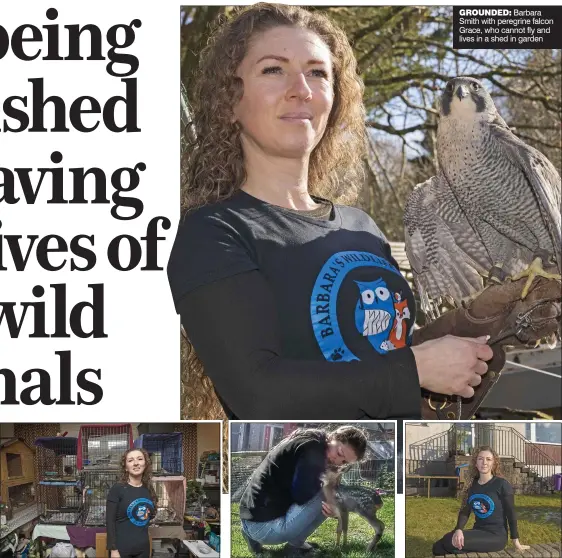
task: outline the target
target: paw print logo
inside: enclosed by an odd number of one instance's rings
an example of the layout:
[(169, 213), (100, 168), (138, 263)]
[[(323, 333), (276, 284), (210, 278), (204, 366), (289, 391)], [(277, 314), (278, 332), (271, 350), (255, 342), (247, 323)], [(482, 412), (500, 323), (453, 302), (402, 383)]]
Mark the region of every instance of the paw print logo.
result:
[(340, 348), (336, 348), (330, 356), (330, 360), (334, 361), (338, 361), (342, 359), (344, 354), (345, 350)]
[(387, 351), (394, 350), (395, 348), (392, 342), (386, 340), (382, 342), (380, 346), (381, 349)]

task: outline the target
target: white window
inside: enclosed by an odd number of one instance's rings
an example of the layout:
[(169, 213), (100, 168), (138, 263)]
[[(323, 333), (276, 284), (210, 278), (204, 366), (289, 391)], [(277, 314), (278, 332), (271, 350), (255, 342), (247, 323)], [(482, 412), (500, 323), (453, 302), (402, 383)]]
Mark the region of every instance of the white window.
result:
[(532, 442), (538, 443), (561, 444), (562, 442), (562, 424), (558, 423), (537, 421), (537, 422), (528, 423), (525, 425), (526, 431), (526, 437)]

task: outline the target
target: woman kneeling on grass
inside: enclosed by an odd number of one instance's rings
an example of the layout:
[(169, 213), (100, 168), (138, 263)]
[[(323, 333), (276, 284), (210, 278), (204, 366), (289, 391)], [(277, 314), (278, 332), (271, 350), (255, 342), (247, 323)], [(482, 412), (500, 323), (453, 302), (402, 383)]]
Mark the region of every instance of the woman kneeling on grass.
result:
[(307, 553), (314, 549), (315, 545), (306, 542), (307, 537), (315, 531), (327, 517), (333, 517), (335, 512), (330, 505), (323, 501), (322, 478), (328, 467), (338, 467), (361, 460), (366, 452), (367, 439), (362, 430), (352, 426), (343, 426), (330, 433), (316, 429), (297, 430), (270, 451), (252, 475), (240, 501), (240, 514), (243, 535), (251, 552), (260, 554), (263, 544), (276, 544), (287, 543), (287, 550), (290, 555), (299, 555)]
[[(511, 485), (506, 479), (501, 477), (499, 456), (490, 446), (482, 446), (474, 451), (471, 461), (469, 476), (472, 480), (467, 483), (467, 490), (465, 494), (455, 530), (447, 534), (433, 545), (433, 555), (438, 556), (460, 552), (466, 553), (473, 552), (496, 552), (504, 549), (508, 541), (507, 527), (508, 523), (514, 547), (521, 552), (530, 548), (529, 546), (521, 545), (518, 538), (517, 520), (515, 510), (513, 489)], [(463, 531), (472, 510), (475, 515), (475, 523), (473, 529)]]

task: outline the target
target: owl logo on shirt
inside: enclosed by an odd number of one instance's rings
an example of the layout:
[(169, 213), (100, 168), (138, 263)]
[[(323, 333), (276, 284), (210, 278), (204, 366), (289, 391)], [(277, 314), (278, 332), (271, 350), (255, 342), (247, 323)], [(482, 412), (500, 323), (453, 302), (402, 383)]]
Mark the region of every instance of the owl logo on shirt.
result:
[(355, 310), (355, 321), (358, 331), (366, 338), (376, 351), (383, 354), (395, 348), (389, 340), (389, 336), (395, 315), (393, 296), (384, 280), (380, 278), (373, 281), (367, 282), (355, 281), (359, 289), (359, 298)]
[(137, 526), (142, 527), (146, 526), (149, 522), (154, 508), (153, 502), (146, 498), (138, 498), (130, 503), (127, 510), (127, 516), (130, 522)]
[(136, 513), (137, 519), (138, 519), (142, 521), (146, 520), (149, 516), (149, 511), (147, 506), (143, 505), (142, 505), (137, 508)]
[(415, 304), (412, 296), (407, 294), (408, 285), (397, 267), (386, 259), (368, 251), (339, 251), (325, 261), (317, 276), (310, 298), (310, 314), (312, 329), (321, 352), (328, 361), (355, 361), (374, 350), (380, 354), (385, 354), (392, 350), (404, 347), (411, 343), (415, 317)]
[(474, 509), (475, 510), (482, 514), (488, 513), (487, 512), (488, 510), (486, 504), (482, 502), (478, 501), (475, 501), (473, 505)]
[(485, 494), (474, 494), (469, 498), (468, 502), (472, 509), (476, 517), (483, 519), (487, 518), (494, 512), (495, 506), (494, 502), (490, 497)]

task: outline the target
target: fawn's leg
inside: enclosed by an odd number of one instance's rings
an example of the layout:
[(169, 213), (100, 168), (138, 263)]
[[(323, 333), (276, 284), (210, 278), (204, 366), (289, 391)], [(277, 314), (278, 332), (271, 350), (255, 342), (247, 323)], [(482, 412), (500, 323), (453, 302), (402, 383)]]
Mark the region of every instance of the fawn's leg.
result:
[(380, 540), (384, 531), (385, 526), (383, 522), (374, 516), (370, 517), (364, 517), (370, 524), (374, 528), (375, 534), (370, 544), (368, 545), (367, 550), (369, 552), (373, 552)]
[(343, 533), (343, 545), (346, 546), (347, 542), (347, 536), (349, 521), (349, 511), (347, 510), (340, 510), (340, 515), (341, 529)]

